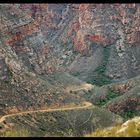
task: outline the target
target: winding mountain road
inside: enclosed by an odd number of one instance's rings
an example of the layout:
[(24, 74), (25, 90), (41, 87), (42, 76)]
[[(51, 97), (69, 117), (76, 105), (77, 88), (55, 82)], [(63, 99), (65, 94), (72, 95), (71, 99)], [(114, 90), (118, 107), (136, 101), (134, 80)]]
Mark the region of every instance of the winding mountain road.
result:
[(73, 107), (67, 107), (52, 109), (47, 109), (41, 110), (27, 111), (16, 113), (2, 116), (0, 119), (0, 123), (3, 123), (6, 119), (6, 118), (14, 116), (18, 116), (30, 113), (44, 112), (48, 112), (63, 111), (67, 110), (82, 109), (87, 108), (93, 105), (91, 104), (93, 103), (87, 102), (83, 102), (83, 106), (79, 106), (75, 107), (77, 106)]

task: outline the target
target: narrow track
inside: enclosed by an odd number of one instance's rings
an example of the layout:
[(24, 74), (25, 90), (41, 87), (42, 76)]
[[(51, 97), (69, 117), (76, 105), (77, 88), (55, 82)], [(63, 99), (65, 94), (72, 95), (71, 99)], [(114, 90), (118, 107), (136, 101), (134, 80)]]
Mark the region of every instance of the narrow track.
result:
[(71, 107), (67, 107), (52, 109), (47, 109), (41, 110), (27, 111), (16, 113), (2, 116), (0, 119), (0, 123), (3, 123), (6, 119), (6, 118), (14, 116), (18, 116), (31, 113), (44, 112), (49, 112), (62, 111), (69, 110), (82, 109), (87, 108), (93, 105), (91, 104), (93, 103), (87, 102), (83, 102), (83, 106)]

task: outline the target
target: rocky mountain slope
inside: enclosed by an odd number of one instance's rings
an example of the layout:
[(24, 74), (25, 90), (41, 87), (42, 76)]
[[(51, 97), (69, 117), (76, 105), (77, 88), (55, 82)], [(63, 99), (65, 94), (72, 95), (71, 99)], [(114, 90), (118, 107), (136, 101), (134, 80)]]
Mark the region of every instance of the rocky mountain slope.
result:
[[(36, 21), (40, 22), (41, 30), (45, 35), (49, 48), (49, 44), (52, 44), (54, 49), (56, 59), (54, 58), (56, 69), (61, 65), (65, 64), (70, 72), (79, 72), (80, 76), (77, 76), (83, 80), (88, 80), (91, 75), (94, 75), (96, 68), (102, 64), (104, 58), (103, 55), (103, 47), (111, 45), (111, 49), (109, 51), (110, 56), (108, 58), (109, 63), (107, 64), (105, 74), (107, 76), (113, 80), (118, 81), (133, 77), (139, 74), (139, 25), (139, 4), (76, 4), (50, 4), (46, 5), (42, 4), (32, 4), (30, 5), (21, 5), (18, 7), (27, 12)], [(71, 50), (73, 50), (80, 53), (76, 56), (74, 60), (70, 60), (75, 56)], [(87, 55), (82, 57), (81, 54)], [(87, 65), (89, 67), (86, 69)]]
[(29, 110), (33, 110), (55, 106), (60, 107), (67, 104), (81, 104), (84, 100), (89, 101), (96, 105), (118, 114), (127, 119), (136, 115), (139, 115), (140, 105), (139, 83), (140, 79), (139, 74), (140, 76), (140, 48), (140, 30), (139, 26), (140, 22), (140, 4), (0, 4), (0, 115)]
[[(21, 11), (21, 15), (19, 12), (17, 17), (13, 14), (17, 18), (14, 18), (13, 23), (20, 28), (18, 28), (13, 30), (10, 32), (9, 28), (6, 37), (11, 39), (6, 39), (6, 43), (11, 43), (8, 45), (12, 46), (14, 52), (21, 58), (23, 62), (30, 70), (34, 70), (37, 74), (50, 73), (54, 71), (61, 70), (59, 71), (68, 70), (74, 73), (79, 72), (80, 76), (77, 76), (83, 80), (88, 80), (88, 78), (95, 73), (95, 69), (102, 64), (104, 58), (103, 53), (105, 53), (103, 47), (112, 45), (109, 51), (109, 56), (107, 61), (109, 61), (106, 65), (105, 75), (113, 80), (118, 81), (130, 78), (135, 76), (139, 74), (139, 19), (139, 4), (71, 4), (19, 4), (15, 5), (7, 5), (7, 7), (10, 7), (9, 11), (16, 13), (16, 9)], [(26, 16), (23, 18), (22, 16), (23, 12)], [(20, 23), (19, 24), (18, 20), (23, 22)], [(6, 27), (7, 23), (6, 23), (3, 22)], [(74, 54), (76, 50), (78, 54)], [(87, 65), (89, 67), (86, 70)], [(25, 26), (20, 26), (23, 24)], [(24, 18), (24, 22), (22, 21)]]
[[(29, 114), (25, 114), (21, 116), (15, 116), (11, 117), (6, 120), (7, 131), (11, 131), (11, 135), (14, 130), (18, 131), (24, 129), (23, 133), (24, 135), (26, 130), (27, 131), (30, 137), (36, 136), (36, 137), (40, 136), (51, 137), (57, 136), (55, 137), (69, 137), (73, 136), (78, 137), (76, 136), (81, 136), (87, 133), (91, 133), (93, 131), (97, 128), (108, 127), (111, 125), (120, 123), (122, 122), (122, 118), (114, 114), (103, 109), (101, 109), (97, 107), (90, 106), (82, 109), (76, 109), (60, 111), (46, 112), (43, 113), (41, 112)], [(1, 135), (6, 135), (4, 131)]]

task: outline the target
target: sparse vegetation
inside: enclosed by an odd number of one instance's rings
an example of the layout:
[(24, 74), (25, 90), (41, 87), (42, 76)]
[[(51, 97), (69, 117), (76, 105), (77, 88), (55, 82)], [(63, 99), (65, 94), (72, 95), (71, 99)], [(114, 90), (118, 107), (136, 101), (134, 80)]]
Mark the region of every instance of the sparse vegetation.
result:
[[(22, 129), (21, 127), (20, 129), (21, 124), (24, 128), (26, 128), (22, 130), (25, 137), (29, 131), (30, 137), (31, 136), (58, 136), (62, 137), (81, 136), (94, 130), (99, 127), (107, 127), (113, 124), (113, 123), (117, 123), (120, 118), (119, 116), (115, 115), (114, 114), (103, 109), (101, 109), (97, 107), (87, 107), (89, 108), (82, 109), (78, 109), (62, 111), (50, 112), (46, 112), (40, 113), (42, 112), (28, 114), (18, 117), (20, 116), (10, 117), (9, 116), (8, 121), (14, 123), (13, 129), (12, 131), (7, 130), (8, 134), (6, 133), (0, 135), (3, 136), (8, 136), (14, 135), (19, 136), (24, 136), (19, 133), (21, 132), (16, 132), (17, 129), (17, 131)], [(24, 130), (29, 130), (26, 131), (24, 133)], [(13, 131), (13, 135), (11, 133)]]
[(126, 120), (129, 118), (131, 118), (135, 116), (139, 115), (138, 106), (139, 108), (139, 91), (138, 93), (133, 91), (134, 92), (126, 93), (123, 95), (113, 100), (112, 100), (106, 104), (105, 105), (104, 107), (111, 111), (112, 112), (113, 112), (121, 116)]
[(98, 67), (96, 68), (94, 72), (98, 74), (92, 78), (94, 79), (90, 81), (87, 82), (93, 84), (100, 86), (104, 86), (103, 85), (111, 83), (111, 79), (107, 76), (105, 74), (106, 68), (108, 61), (109, 56), (110, 54), (110, 50), (111, 46), (106, 46), (108, 47), (104, 47), (103, 54), (103, 60), (102, 64)]

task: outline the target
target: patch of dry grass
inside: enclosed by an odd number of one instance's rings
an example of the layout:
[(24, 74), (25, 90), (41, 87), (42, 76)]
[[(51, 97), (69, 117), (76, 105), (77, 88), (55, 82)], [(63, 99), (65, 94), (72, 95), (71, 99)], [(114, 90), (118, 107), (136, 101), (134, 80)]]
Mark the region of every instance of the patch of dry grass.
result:
[(85, 137), (139, 137), (140, 135), (140, 117), (136, 118), (135, 118), (131, 120), (130, 120), (125, 123), (121, 125), (118, 125), (113, 127), (101, 129), (100, 127), (100, 129), (96, 129), (96, 131), (90, 134), (85, 135)]
[(13, 129), (0, 133), (0, 137), (29, 137), (30, 134), (28, 130), (23, 128), (21, 129), (15, 129), (17, 130)]

